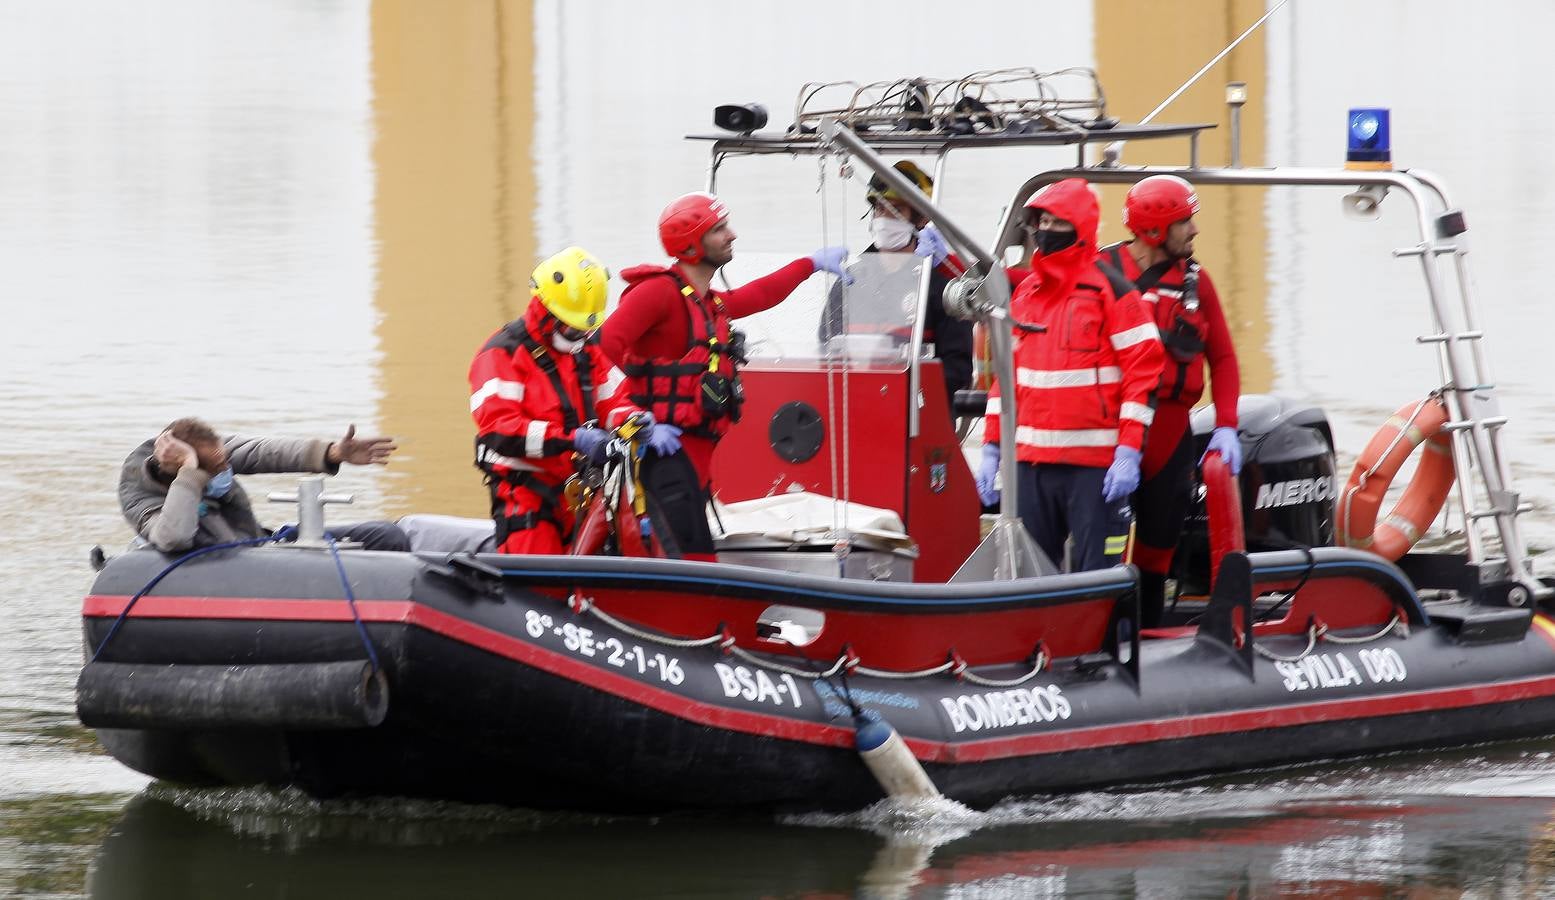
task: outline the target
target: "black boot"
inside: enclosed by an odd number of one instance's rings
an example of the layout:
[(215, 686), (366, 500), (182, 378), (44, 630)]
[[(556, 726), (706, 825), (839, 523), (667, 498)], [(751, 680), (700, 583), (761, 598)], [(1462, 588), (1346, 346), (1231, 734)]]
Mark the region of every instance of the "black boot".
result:
[(1166, 575), (1140, 571), (1140, 600), (1141, 628), (1158, 628), (1162, 623), (1165, 601), (1165, 589)]

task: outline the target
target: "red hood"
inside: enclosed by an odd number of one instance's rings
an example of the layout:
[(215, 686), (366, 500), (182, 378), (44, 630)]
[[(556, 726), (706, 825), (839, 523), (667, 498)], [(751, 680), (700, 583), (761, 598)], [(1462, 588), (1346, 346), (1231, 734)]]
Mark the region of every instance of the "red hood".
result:
[(1037, 192), (1025, 206), (1029, 208), (1044, 210), (1073, 224), (1076, 230), (1076, 243), (1053, 254), (1033, 256), (1033, 272), (1039, 280), (1035, 300), (1053, 300), (1067, 297), (1082, 273), (1096, 258), (1096, 236), (1099, 220), (1099, 204), (1088, 183), (1082, 178), (1070, 178), (1048, 185)]
[(674, 271), (669, 267), (653, 264), (643, 264), (624, 269), (619, 275), (629, 286), (649, 278), (670, 274)]

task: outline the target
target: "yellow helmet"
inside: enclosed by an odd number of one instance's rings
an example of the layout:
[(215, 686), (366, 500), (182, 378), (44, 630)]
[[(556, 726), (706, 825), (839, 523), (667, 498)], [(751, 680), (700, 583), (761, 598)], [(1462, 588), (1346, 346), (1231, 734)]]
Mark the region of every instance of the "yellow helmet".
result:
[(588, 331), (598, 327), (603, 319), (608, 296), (609, 272), (599, 260), (583, 249), (574, 245), (546, 259), (532, 273), (530, 286), (545, 308), (562, 323), (576, 329)]
[[(934, 188), (933, 180), (911, 161), (903, 160), (894, 164), (893, 168), (924, 194), (932, 197)], [(885, 181), (876, 173), (870, 179), (865, 199), (872, 204), (885, 200), (894, 200), (901, 199), (897, 192), (886, 185)]]

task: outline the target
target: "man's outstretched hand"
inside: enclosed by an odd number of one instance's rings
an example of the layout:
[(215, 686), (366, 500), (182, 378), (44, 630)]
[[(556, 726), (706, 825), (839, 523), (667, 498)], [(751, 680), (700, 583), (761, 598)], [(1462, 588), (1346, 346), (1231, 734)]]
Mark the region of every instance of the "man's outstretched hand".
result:
[(355, 425), (351, 424), (343, 438), (331, 444), (326, 453), (326, 459), (331, 464), (337, 465), (343, 462), (359, 465), (386, 465), (389, 456), (397, 447), (391, 437), (381, 436), (357, 438)]

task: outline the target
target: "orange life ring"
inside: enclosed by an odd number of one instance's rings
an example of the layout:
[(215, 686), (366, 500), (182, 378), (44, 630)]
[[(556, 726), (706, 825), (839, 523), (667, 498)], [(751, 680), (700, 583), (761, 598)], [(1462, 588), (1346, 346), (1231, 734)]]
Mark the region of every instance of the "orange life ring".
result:
[[(1451, 435), (1442, 429), (1450, 417), (1444, 401), (1434, 396), (1400, 408), (1373, 437), (1363, 451), (1339, 499), (1336, 545), (1368, 550), (1386, 559), (1397, 560), (1408, 551), (1441, 511), (1454, 481)], [(1378, 523), (1378, 514), (1387, 488), (1407, 458), (1423, 443), (1424, 451), (1416, 471), (1398, 504)]]

